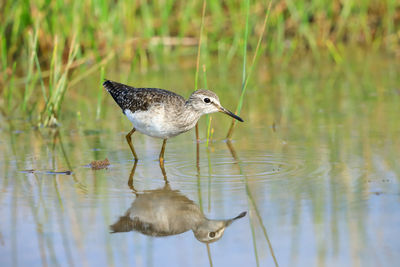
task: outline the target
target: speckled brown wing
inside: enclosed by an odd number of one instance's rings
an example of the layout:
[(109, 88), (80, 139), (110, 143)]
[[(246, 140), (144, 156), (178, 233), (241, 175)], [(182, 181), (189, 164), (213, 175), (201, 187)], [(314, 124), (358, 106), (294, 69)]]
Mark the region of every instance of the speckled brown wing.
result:
[(133, 113), (137, 111), (145, 111), (149, 109), (151, 105), (172, 101), (184, 101), (183, 97), (179, 96), (179, 95), (167, 90), (155, 88), (137, 88), (133, 87), (123, 84), (108, 80), (103, 83), (103, 86), (111, 95), (115, 101), (121, 108), (124, 114), (126, 109), (130, 110)]

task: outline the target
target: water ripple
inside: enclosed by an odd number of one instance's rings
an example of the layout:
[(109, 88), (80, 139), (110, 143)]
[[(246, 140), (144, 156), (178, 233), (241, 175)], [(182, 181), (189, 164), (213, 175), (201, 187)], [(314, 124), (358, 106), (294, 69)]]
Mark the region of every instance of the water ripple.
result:
[(233, 182), (243, 182), (244, 178), (254, 181), (263, 181), (275, 179), (290, 178), (307, 175), (314, 173), (314, 175), (327, 169), (307, 161), (312, 161), (315, 159), (306, 159), (302, 152), (289, 154), (277, 153), (266, 153), (263, 151), (241, 151), (241, 156), (244, 160), (236, 160), (228, 154), (224, 153), (218, 153), (210, 154), (210, 158), (203, 156), (200, 160), (199, 166), (200, 168), (200, 175), (195, 163), (188, 161), (172, 161), (168, 162), (167, 169), (168, 176), (178, 180), (183, 183), (195, 183), (198, 177), (199, 179), (211, 178), (214, 183), (221, 183), (226, 181)]

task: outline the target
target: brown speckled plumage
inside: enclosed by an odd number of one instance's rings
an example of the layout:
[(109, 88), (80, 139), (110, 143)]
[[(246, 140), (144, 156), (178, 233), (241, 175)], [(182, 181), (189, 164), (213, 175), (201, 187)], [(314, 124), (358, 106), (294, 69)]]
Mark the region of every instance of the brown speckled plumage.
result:
[(185, 104), (185, 99), (181, 96), (175, 93), (163, 89), (155, 88), (137, 88), (126, 85), (108, 80), (103, 83), (103, 85), (121, 108), (123, 112), (127, 109), (134, 113), (134, 112), (139, 111), (147, 111), (151, 105), (158, 104), (166, 102), (175, 102), (181, 104)]

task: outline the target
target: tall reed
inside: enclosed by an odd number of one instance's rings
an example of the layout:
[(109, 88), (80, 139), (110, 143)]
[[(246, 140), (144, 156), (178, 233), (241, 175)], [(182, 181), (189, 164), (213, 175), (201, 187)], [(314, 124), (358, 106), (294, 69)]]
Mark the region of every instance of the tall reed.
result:
[[(210, 114), (207, 114), (206, 117), (207, 124), (206, 137), (206, 147), (208, 147), (212, 136), (213, 130), (211, 127), (212, 117)], [(203, 64), (203, 80), (204, 88), (207, 89), (208, 89), (207, 78), (206, 70), (206, 66), (207, 65)]]
[[(238, 115), (240, 115), (244, 99), (244, 97), (247, 87), (249, 79), (255, 65), (257, 57), (258, 57), (262, 40), (266, 27), (271, 8), (272, 1), (270, 1), (265, 17), (262, 29), (258, 41), (252, 61), (249, 73), (246, 75), (247, 58), (246, 60), (247, 53), (248, 32), (249, 22), (249, 0), (247, 0), (246, 27), (245, 25), (244, 40), (243, 62), (242, 73), (242, 86), (241, 93), (237, 107), (235, 113)], [(236, 120), (232, 118), (232, 122), (227, 134), (226, 139), (231, 139), (236, 122)]]
[[(199, 39), (197, 53), (196, 65), (195, 80), (195, 90), (199, 89), (198, 88), (199, 73), (200, 65), (200, 58), (202, 43), (202, 38), (204, 26), (204, 21), (207, 3), (207, 1), (205, 0), (203, 0), (203, 4), (201, 21), (200, 28)], [(199, 142), (200, 140), (199, 134), (198, 123), (196, 123), (195, 129), (196, 137), (196, 141)]]
[(74, 36), (71, 41), (69, 50), (67, 63), (65, 69), (62, 68), (61, 55), (58, 49), (58, 42), (56, 39), (51, 65), (51, 72), (48, 89), (48, 97), (44, 108), (41, 113), (40, 117), (40, 121), (42, 125), (46, 127), (50, 126), (54, 126), (58, 124), (57, 118), (59, 115), (62, 101), (68, 87), (68, 76), (69, 70), (75, 59), (78, 52), (78, 46), (76, 41), (76, 37)]
[(100, 119), (101, 111), (102, 102), (104, 94), (104, 90), (102, 84), (104, 80), (105, 76), (105, 72), (104, 67), (105, 66), (101, 67), (100, 75), (99, 88), (98, 96), (97, 101), (96, 118), (96, 120), (98, 120)]

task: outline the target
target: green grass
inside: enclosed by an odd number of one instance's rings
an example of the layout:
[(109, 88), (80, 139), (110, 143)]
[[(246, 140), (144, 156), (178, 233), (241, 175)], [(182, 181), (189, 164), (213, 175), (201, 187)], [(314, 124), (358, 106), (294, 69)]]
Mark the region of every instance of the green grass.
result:
[[(247, 51), (248, 39), (249, 5), (250, 1), (248, 0), (247, 3), (246, 23), (244, 35), (243, 55), (242, 76), (242, 80), (241, 93), (235, 113), (239, 116), (243, 105), (244, 97), (250, 78), (252, 72), (255, 66), (256, 60), (258, 58), (261, 44), (266, 27), (268, 20), (271, 8), (271, 2), (269, 3), (260, 35), (258, 41), (254, 54), (250, 67), (249, 73), (246, 72), (247, 66)], [(237, 121), (233, 119), (230, 127), (227, 134), (227, 139), (231, 139), (235, 125)]]
[[(208, 31), (201, 45), (202, 60), (208, 66), (208, 55), (218, 57), (220, 66), (228, 71), (232, 68), (237, 68), (236, 59), (240, 57), (247, 61), (246, 54), (262, 54), (288, 63), (292, 58), (308, 54), (318, 58), (323, 51), (328, 51), (338, 64), (344, 59), (341, 50), (346, 45), (361, 46), (366, 49), (384, 49), (394, 54), (399, 52), (399, 24), (398, 20), (400, 4), (393, 0), (381, 1), (367, 0), (362, 2), (351, 0), (340, 3), (326, 0), (273, 1), (269, 11), (268, 34), (263, 37), (260, 49), (256, 51), (257, 41), (264, 31), (263, 25), (269, 2), (246, 1), (208, 2), (207, 12), (203, 14), (203, 2), (189, 1), (138, 2), (125, 0), (111, 2), (94, 0), (82, 1), (73, 0), (59, 1), (31, 0), (15, 1), (8, 0), (0, 3), (0, 35), (0, 86), (1, 105), (13, 107), (22, 102), (21, 111), (44, 125), (55, 119), (70, 85), (93, 75), (112, 58), (119, 62), (130, 62), (133, 70), (145, 72), (153, 68), (157, 69), (183, 57), (196, 57), (196, 46), (204, 32), (199, 33), (200, 26)], [(78, 78), (70, 73), (79, 66)], [(247, 34), (244, 35), (243, 21), (246, 21)], [(243, 75), (247, 71), (243, 64)], [(241, 101), (237, 107), (240, 113)], [(197, 84), (198, 71), (195, 79)]]
[(102, 85), (104, 81), (105, 77), (105, 72), (104, 67), (101, 67), (100, 76), (99, 87), (99, 91), (97, 99), (96, 119), (97, 120), (99, 120), (100, 119), (102, 103), (104, 94), (103, 93), (104, 90)]
[[(240, 111), (243, 101), (244, 94), (246, 89), (245, 84), (246, 86), (246, 79), (247, 59), (247, 54), (248, 38), (249, 26), (250, 6), (250, 0), (246, 0), (246, 18), (244, 35), (243, 42), (243, 54), (242, 75), (242, 87), (241, 85), (242, 91), (241, 96), (238, 103), (238, 106), (235, 113), (240, 115)], [(233, 133), (233, 131), (236, 121), (237, 120), (233, 119), (227, 135), (227, 139), (230, 139)]]
[[(194, 87), (196, 91), (198, 88), (198, 84), (200, 67), (200, 63), (202, 47), (203, 32), (204, 26), (204, 21), (207, 4), (206, 0), (203, 0), (202, 14), (201, 19), (200, 29), (198, 47), (197, 52), (196, 67), (195, 78), (195, 82)], [(198, 123), (196, 123), (195, 130), (196, 137), (196, 141), (199, 142), (200, 140), (199, 134)]]
[(78, 52), (78, 47), (74, 36), (71, 41), (69, 50), (67, 58), (67, 62), (65, 68), (63, 68), (61, 54), (58, 48), (58, 44), (57, 40), (53, 51), (53, 55), (51, 63), (50, 76), (50, 81), (49, 79), (47, 97), (45, 91), (44, 93), (45, 105), (41, 112), (39, 121), (42, 125), (46, 127), (50, 126), (54, 126), (58, 124), (57, 118), (58, 118), (60, 111), (62, 102), (65, 94), (68, 87), (68, 76), (69, 70), (75, 59)]

